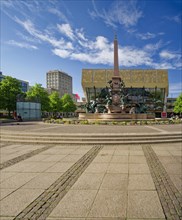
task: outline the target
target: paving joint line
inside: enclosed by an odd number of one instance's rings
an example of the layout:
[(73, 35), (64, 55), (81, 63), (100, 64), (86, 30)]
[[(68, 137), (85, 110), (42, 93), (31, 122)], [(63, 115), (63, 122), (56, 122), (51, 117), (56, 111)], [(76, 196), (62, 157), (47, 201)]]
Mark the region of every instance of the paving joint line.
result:
[(182, 196), (181, 194), (175, 186), (169, 176), (159, 159), (154, 151), (150, 145), (142, 145), (143, 150), (153, 179), (159, 198), (166, 218), (168, 220), (182, 220)]
[(46, 146), (42, 148), (34, 150), (28, 153), (26, 153), (17, 157), (11, 159), (4, 162), (0, 164), (0, 170), (4, 169), (22, 161), (38, 154), (51, 148), (56, 147), (53, 145), (49, 145), (47, 146)]
[(99, 145), (93, 147), (74, 164), (62, 175), (49, 187), (39, 196), (22, 211), (13, 219), (16, 220), (29, 219), (44, 220), (49, 216), (52, 211), (66, 194), (85, 170), (90, 164), (100, 151), (103, 147), (102, 145), (97, 146)]

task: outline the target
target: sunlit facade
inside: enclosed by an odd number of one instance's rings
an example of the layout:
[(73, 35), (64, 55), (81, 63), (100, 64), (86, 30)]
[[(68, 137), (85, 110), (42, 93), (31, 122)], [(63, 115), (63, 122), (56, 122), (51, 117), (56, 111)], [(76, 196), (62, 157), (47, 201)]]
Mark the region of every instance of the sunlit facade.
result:
[(70, 76), (66, 73), (62, 71), (58, 70), (53, 70), (48, 72), (47, 73), (46, 77), (47, 83), (47, 89), (53, 89), (57, 90), (61, 98), (65, 93), (72, 95), (72, 77)]

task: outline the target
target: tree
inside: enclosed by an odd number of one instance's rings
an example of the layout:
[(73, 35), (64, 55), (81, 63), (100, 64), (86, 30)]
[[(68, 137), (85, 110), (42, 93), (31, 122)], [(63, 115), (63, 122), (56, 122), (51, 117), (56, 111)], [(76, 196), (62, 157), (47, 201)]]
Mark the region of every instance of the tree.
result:
[(48, 111), (50, 110), (49, 99), (49, 95), (47, 91), (40, 85), (42, 84), (35, 84), (35, 85), (31, 87), (29, 91), (27, 91), (26, 96), (27, 94), (27, 99), (31, 101), (39, 101), (41, 104), (41, 110), (44, 111)]
[(62, 98), (61, 98), (63, 110), (63, 112), (74, 112), (76, 110), (76, 106), (71, 97), (69, 94), (64, 94)]
[(50, 108), (52, 112), (58, 112), (62, 111), (62, 104), (61, 100), (59, 96), (59, 93), (58, 92), (54, 92), (49, 95), (50, 104)]
[(1, 98), (0, 104), (1, 102), (0, 106), (1, 108), (9, 110), (8, 111), (8, 114), (10, 118), (10, 112), (16, 110), (16, 105), (17, 95), (22, 93), (21, 89), (21, 85), (19, 81), (13, 77), (7, 76), (1, 81), (0, 86), (0, 100)]
[(177, 99), (174, 104), (174, 112), (177, 113), (181, 114), (182, 112), (182, 92)]

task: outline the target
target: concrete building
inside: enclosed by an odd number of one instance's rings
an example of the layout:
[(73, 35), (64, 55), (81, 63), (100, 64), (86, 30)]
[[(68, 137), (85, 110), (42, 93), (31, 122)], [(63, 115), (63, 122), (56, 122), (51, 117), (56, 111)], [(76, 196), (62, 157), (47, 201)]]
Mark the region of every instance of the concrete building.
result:
[(47, 89), (54, 89), (58, 91), (61, 98), (65, 93), (66, 93), (72, 96), (72, 77), (70, 76), (66, 73), (62, 71), (58, 70), (54, 70), (47, 72), (46, 78), (47, 84)]
[[(20, 83), (21, 84), (21, 88), (22, 92), (27, 92), (29, 89), (29, 82), (23, 80), (17, 79)], [(0, 81), (2, 81), (6, 76), (1, 73), (3, 72), (0, 72)]]
[[(156, 116), (160, 116), (161, 112), (165, 111), (168, 93), (168, 71), (160, 69), (161, 70), (147, 69), (123, 69), (119, 71), (119, 75), (124, 82), (125, 86), (125, 94), (129, 94), (126, 98), (126, 102), (129, 110), (133, 104), (145, 104), (147, 107), (149, 112), (155, 112)], [(97, 98), (103, 88), (109, 86), (108, 81), (112, 79), (113, 75), (113, 69), (82, 69), (82, 87), (86, 98), (88, 102)]]

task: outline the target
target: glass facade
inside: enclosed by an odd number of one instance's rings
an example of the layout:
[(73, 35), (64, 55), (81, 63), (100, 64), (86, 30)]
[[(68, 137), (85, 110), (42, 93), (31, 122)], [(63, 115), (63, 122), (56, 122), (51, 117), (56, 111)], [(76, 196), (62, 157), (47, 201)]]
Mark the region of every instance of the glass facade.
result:
[(41, 118), (41, 105), (40, 103), (26, 102), (17, 102), (16, 104), (17, 114), (21, 115), (22, 118), (28, 120), (40, 120)]
[[(29, 88), (29, 82), (24, 81), (17, 79), (20, 83), (22, 92), (27, 92)], [(3, 72), (0, 72), (0, 81), (2, 81), (6, 76), (1, 73)]]
[[(168, 80), (168, 70), (160, 69), (119, 69), (119, 75), (123, 81), (126, 86), (122, 89), (123, 97), (121, 100), (122, 104), (124, 102), (126, 112), (130, 111), (132, 107), (136, 107), (138, 113), (146, 112), (149, 113), (155, 113), (157, 117), (161, 115), (161, 112), (166, 111), (166, 107), (168, 92), (169, 85)], [(112, 80), (113, 74), (113, 69), (82, 69), (82, 87), (87, 101), (94, 101), (97, 99), (98, 102), (99, 95), (104, 88), (109, 87), (108, 81)]]
[[(152, 88), (134, 88), (130, 87), (132, 88), (125, 88), (123, 89), (124, 97), (124, 103), (126, 110), (126, 112), (129, 112), (129, 109), (131, 109), (131, 107), (135, 107), (139, 106), (145, 108), (145, 112), (161, 112), (163, 111), (165, 96), (165, 89), (163, 88), (156, 88), (158, 87)], [(86, 88), (86, 92), (87, 100), (88, 102), (93, 101), (100, 98), (100, 96), (101, 90), (104, 88), (98, 88), (92, 87), (94, 88)]]

